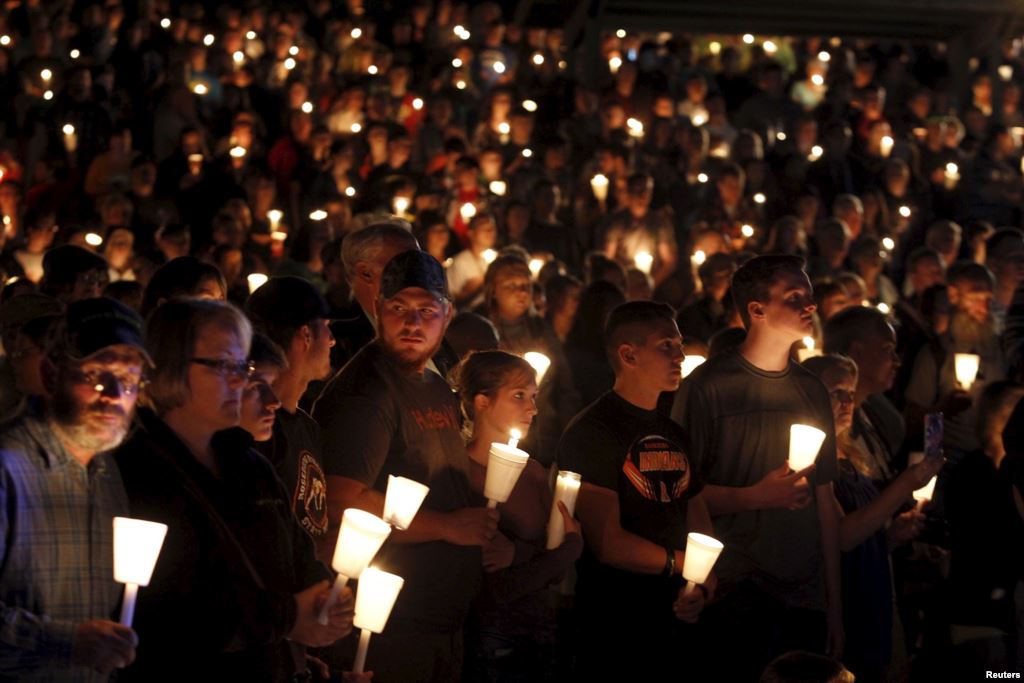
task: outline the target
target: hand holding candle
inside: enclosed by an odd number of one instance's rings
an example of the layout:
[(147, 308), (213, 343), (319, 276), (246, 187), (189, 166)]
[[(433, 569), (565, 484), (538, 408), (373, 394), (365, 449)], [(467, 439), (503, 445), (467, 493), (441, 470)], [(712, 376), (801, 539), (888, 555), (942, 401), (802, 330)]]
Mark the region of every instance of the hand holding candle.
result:
[(358, 579), (377, 553), (391, 531), (391, 527), (379, 517), (355, 508), (349, 508), (344, 511), (332, 562), (332, 567), (338, 574), (330, 594), (318, 618), (321, 624), (327, 624), (329, 609), (349, 579)]
[(116, 581), (125, 585), (120, 621), (122, 625), (130, 627), (133, 619), (138, 586), (148, 586), (168, 529), (167, 525), (155, 522), (122, 517), (115, 517), (113, 521), (114, 533), (114, 577)]
[(930, 479), (926, 485), (913, 491), (913, 499), (917, 502), (916, 506), (918, 510), (921, 510), (933, 497), (938, 475), (935, 475)]
[(352, 672), (362, 673), (365, 667), (365, 662), (371, 634), (382, 633), (395, 603), (404, 583), (404, 579), (393, 574), (386, 573), (375, 568), (368, 568), (363, 573), (360, 579), (356, 600), (354, 625), (361, 629), (360, 638)]
[(559, 501), (564, 504), (570, 516), (574, 514), (576, 502), (581, 485), (581, 475), (568, 471), (559, 471), (557, 476), (555, 490), (547, 528), (547, 549), (551, 550), (561, 545), (565, 536), (565, 523), (558, 506)]

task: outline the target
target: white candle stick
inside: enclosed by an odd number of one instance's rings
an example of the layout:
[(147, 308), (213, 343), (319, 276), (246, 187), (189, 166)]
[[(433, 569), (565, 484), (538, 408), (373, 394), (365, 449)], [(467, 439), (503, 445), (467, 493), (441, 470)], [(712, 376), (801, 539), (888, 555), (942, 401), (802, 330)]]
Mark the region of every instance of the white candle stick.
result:
[(508, 442), (508, 446), (512, 448), (517, 448), (519, 442), (521, 438), (521, 432), (517, 429), (510, 429), (510, 437)]
[(120, 623), (130, 627), (133, 620), (138, 588), (149, 584), (154, 569), (168, 529), (167, 525), (155, 522), (122, 517), (115, 517), (113, 521), (114, 537), (114, 581), (125, 584)]
[(683, 595), (689, 594), (697, 585), (705, 583), (724, 546), (719, 540), (706, 535), (692, 532), (687, 535), (687, 543), (684, 554), (684, 561), (681, 575), (688, 581)]
[(812, 426), (797, 424), (792, 424), (790, 430), (790, 442), (788, 462), (790, 469), (797, 472), (809, 467), (814, 463), (825, 437), (825, 432)]
[(349, 579), (359, 579), (366, 568), (374, 558), (391, 531), (391, 527), (380, 518), (367, 512), (350, 507), (344, 511), (332, 562), (332, 567), (339, 574), (319, 615), (320, 623), (326, 625), (330, 608)]
[(977, 377), (978, 372), (980, 365), (980, 356), (975, 354), (961, 353), (955, 353), (954, 358), (956, 379), (958, 383), (965, 391), (969, 391)]
[(531, 366), (535, 371), (537, 375), (537, 384), (539, 387), (551, 365), (551, 359), (543, 353), (531, 351), (525, 353), (523, 357)]
[(407, 478), (389, 475), (384, 508), (384, 521), (401, 530), (408, 529), (429, 491), (429, 487)]
[(581, 485), (581, 475), (570, 471), (559, 471), (557, 476), (554, 496), (547, 529), (547, 549), (553, 549), (561, 545), (564, 540), (565, 534), (564, 520), (561, 512), (558, 507), (558, 503), (562, 502), (566, 507), (570, 516), (574, 515), (576, 501)]
[(386, 573), (375, 568), (368, 568), (363, 572), (357, 593), (353, 625), (361, 630), (359, 643), (353, 669), (354, 673), (362, 673), (365, 667), (366, 656), (371, 634), (383, 632), (399, 593), (404, 585), (404, 579), (393, 574)]
[(798, 361), (802, 363), (809, 358), (822, 355), (820, 350), (815, 348), (815, 341), (813, 337), (807, 336), (803, 338), (804, 349), (797, 349)]
[(590, 181), (592, 191), (596, 199), (603, 205), (607, 198), (609, 185), (609, 180), (605, 175), (598, 173)]
[(912, 495), (916, 502), (916, 509), (921, 510), (933, 497), (938, 475), (934, 475), (926, 485), (918, 489), (914, 490)]
[(635, 254), (634, 261), (635, 266), (642, 272), (649, 275), (651, 272), (654, 260), (653, 255), (645, 251), (640, 251)]
[(485, 479), (484, 494), (488, 501), (487, 508), (492, 509), (496, 508), (498, 503), (503, 503), (507, 501), (529, 459), (529, 454), (515, 447), (502, 443), (491, 443)]

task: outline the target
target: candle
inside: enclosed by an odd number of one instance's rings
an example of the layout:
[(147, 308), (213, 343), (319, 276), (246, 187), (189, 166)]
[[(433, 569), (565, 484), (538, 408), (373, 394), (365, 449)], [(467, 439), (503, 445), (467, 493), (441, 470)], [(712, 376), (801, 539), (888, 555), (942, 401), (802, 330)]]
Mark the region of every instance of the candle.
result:
[(653, 265), (654, 257), (649, 252), (641, 251), (636, 253), (634, 260), (636, 267), (645, 274), (650, 274)]
[(755, 203), (760, 204), (764, 204), (766, 201), (766, 196), (763, 192), (758, 192), (753, 195), (753, 199)]
[(509, 138), (510, 132), (510, 124), (506, 122), (499, 123), (497, 128), (500, 138), (501, 144), (507, 143)]
[(883, 157), (889, 157), (892, 151), (894, 144), (894, 140), (891, 136), (887, 135), (881, 138), (880, 143), (880, 152)]
[(477, 211), (475, 205), (470, 202), (464, 202), (459, 209), (462, 220), (465, 222), (467, 222), (476, 215)]
[(312, 211), (309, 215), (309, 219), (313, 221), (323, 221), (328, 217), (328, 213), (322, 209), (317, 209)]
[(500, 61), (496, 61), (493, 65), (493, 69), (498, 75), (505, 73), (506, 67), (504, 63)]
[(899, 215), (903, 218), (908, 218), (911, 216), (912, 212), (909, 206), (903, 205), (898, 208)]
[(426, 496), (429, 491), (429, 487), (408, 478), (389, 475), (387, 491), (385, 499), (383, 520), (399, 530), (408, 529)]
[(394, 213), (400, 216), (404, 216), (409, 206), (410, 200), (406, 197), (400, 196), (396, 196), (393, 200)]
[(507, 185), (505, 181), (499, 180), (494, 180), (489, 183), (489, 189), (491, 193), (500, 196), (504, 196), (507, 190)]
[(300, 108), (303, 113), (310, 114), (314, 111), (314, 106), (310, 101), (306, 101), (302, 103)]
[(375, 633), (380, 634), (384, 629), (391, 612), (404, 583), (402, 577), (373, 568), (367, 568), (360, 579), (356, 601), (353, 625), (361, 629), (359, 642), (353, 668), (353, 673), (362, 673), (365, 667), (365, 662), (371, 634)]
[(598, 172), (590, 181), (592, 191), (596, 199), (602, 204), (606, 201), (608, 193), (609, 179), (604, 175)]
[(497, 258), (497, 251), (493, 249), (487, 249), (482, 252), (482, 257), (485, 263), (489, 265), (491, 263)]
[(684, 594), (689, 594), (697, 585), (705, 583), (724, 546), (720, 541), (707, 535), (691, 532), (687, 536), (682, 573), (687, 582)]
[(790, 430), (790, 441), (788, 462), (790, 469), (796, 472), (810, 467), (814, 463), (825, 437), (825, 432), (812, 426), (797, 424), (792, 424)]
[(278, 230), (283, 216), (283, 211), (276, 209), (270, 209), (267, 213), (271, 231), (273, 232)]
[(512, 448), (517, 448), (518, 444), (522, 437), (522, 433), (517, 429), (510, 429), (510, 437), (508, 441), (508, 446)]
[(544, 259), (538, 258), (532, 258), (529, 263), (529, 266), (531, 273), (535, 279), (538, 277), (545, 264)]
[(977, 376), (980, 365), (980, 358), (977, 354), (959, 353), (955, 353), (954, 356), (956, 380), (962, 389), (969, 391)]
[(485, 479), (484, 494), (488, 501), (487, 508), (494, 509), (499, 504), (507, 501), (529, 459), (529, 454), (511, 445), (496, 442), (491, 444)]
[(689, 376), (694, 370), (705, 362), (706, 362), (706, 357), (699, 355), (686, 355), (681, 365), (682, 377), (685, 378)]
[(741, 228), (741, 233), (744, 237), (748, 239), (753, 237), (755, 232), (753, 226), (748, 224), (744, 224)]
[(532, 113), (537, 111), (538, 107), (537, 103), (531, 99), (527, 99), (523, 101), (522, 106), (525, 110)]
[(635, 138), (641, 138), (644, 134), (644, 126), (638, 119), (630, 118), (627, 121), (628, 134)]
[(207, 94), (209, 88), (203, 83), (200, 82), (193, 85), (193, 92), (197, 95), (203, 96)]
[(49, 82), (52, 78), (52, 71), (47, 68), (43, 68), (40, 73), (40, 77), (43, 82)]
[(895, 247), (895, 241), (890, 237), (884, 237), (882, 240), (882, 245), (885, 250), (892, 251)]
[(557, 504), (561, 501), (566, 507), (570, 516), (574, 515), (576, 501), (581, 485), (581, 475), (570, 471), (559, 471), (557, 476), (553, 501), (547, 528), (547, 549), (551, 550), (561, 545), (564, 540), (565, 534), (564, 520)]
[(319, 616), (320, 623), (327, 625), (329, 609), (349, 579), (358, 579), (376, 555), (383, 543), (391, 532), (391, 526), (377, 516), (355, 508), (349, 508), (344, 511), (332, 562), (332, 566), (338, 575)]
[(114, 581), (125, 584), (120, 623), (130, 628), (133, 618), (138, 586), (148, 586), (168, 529), (167, 525), (150, 521), (121, 517), (113, 517), (114, 545)]
[(798, 361), (802, 363), (808, 358), (822, 355), (820, 350), (815, 348), (815, 341), (813, 337), (807, 336), (803, 338), (804, 348), (797, 350)]
[(922, 509), (926, 503), (927, 503), (932, 499), (937, 480), (938, 475), (934, 475), (926, 485), (913, 491), (913, 497), (917, 504), (916, 506), (918, 510)]
[(412, 100), (412, 108), (417, 111), (423, 110), (424, 102), (422, 98), (417, 97)]
[(267, 275), (263, 273), (252, 273), (247, 276), (248, 289), (251, 294), (266, 283), (269, 279)]
[(77, 136), (75, 127), (70, 123), (68, 123), (63, 126), (62, 131), (64, 135), (64, 144), (65, 148), (68, 153), (74, 153), (77, 148)]
[(706, 260), (706, 255), (703, 250), (697, 249), (691, 258), (692, 265), (698, 266), (702, 265)]
[(946, 164), (944, 174), (944, 185), (947, 190), (951, 190), (955, 188), (960, 177), (957, 163), (950, 162)]
[(245, 157), (247, 153), (246, 147), (238, 146), (233, 146), (229, 151), (230, 156), (234, 159), (241, 159)]
[(535, 371), (537, 375), (537, 386), (541, 384), (551, 364), (551, 359), (543, 353), (533, 351), (524, 353), (523, 357), (531, 366)]
[(612, 74), (616, 74), (620, 68), (623, 63), (621, 57), (617, 55), (613, 55), (608, 61), (610, 70)]
[(189, 165), (189, 172), (193, 175), (199, 175), (202, 169), (203, 155), (198, 153), (188, 154), (187, 160)]
[(813, 162), (818, 160), (823, 155), (824, 151), (823, 147), (819, 145), (814, 145), (811, 149), (808, 159)]
[[(85, 240), (87, 244), (93, 247), (97, 247), (101, 246), (104, 240), (102, 236), (97, 233), (90, 232), (85, 235)], [(8, 224), (9, 220), (9, 216), (5, 216), (5, 224)]]

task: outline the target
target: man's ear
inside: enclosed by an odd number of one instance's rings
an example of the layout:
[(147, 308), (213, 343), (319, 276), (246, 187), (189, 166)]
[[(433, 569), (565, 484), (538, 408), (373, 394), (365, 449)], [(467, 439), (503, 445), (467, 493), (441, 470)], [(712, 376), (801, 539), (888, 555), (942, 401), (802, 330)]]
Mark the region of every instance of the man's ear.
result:
[(752, 301), (747, 304), (747, 311), (751, 320), (760, 319), (764, 319), (765, 315), (765, 307), (763, 303), (758, 301)]
[(636, 364), (635, 348), (632, 344), (624, 343), (618, 346), (617, 351), (618, 357), (621, 365), (631, 367)]
[(363, 280), (367, 284), (373, 284), (373, 274), (369, 262), (363, 261), (356, 262), (355, 268), (357, 277)]

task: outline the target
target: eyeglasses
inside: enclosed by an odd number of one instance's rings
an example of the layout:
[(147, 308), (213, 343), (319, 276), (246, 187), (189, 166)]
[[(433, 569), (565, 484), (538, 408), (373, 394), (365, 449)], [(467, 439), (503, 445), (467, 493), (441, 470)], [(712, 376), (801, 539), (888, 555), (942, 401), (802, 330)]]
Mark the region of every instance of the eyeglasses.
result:
[(255, 364), (251, 361), (237, 361), (226, 359), (192, 358), (190, 362), (210, 368), (222, 376), (230, 379), (247, 380), (251, 378), (255, 371)]
[(136, 394), (145, 384), (145, 380), (141, 377), (130, 375), (119, 374), (106, 370), (93, 370), (89, 371), (80, 371), (75, 374), (74, 378), (79, 384), (90, 385), (96, 393), (106, 393), (111, 386), (117, 386), (119, 392), (124, 395), (129, 396)]
[(843, 389), (835, 389), (830, 392), (831, 399), (837, 403), (842, 404), (850, 403), (851, 405), (854, 401), (854, 393)]

